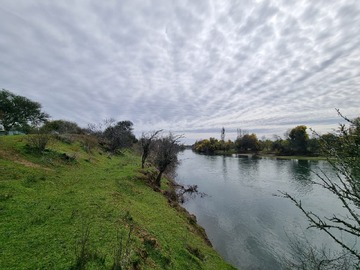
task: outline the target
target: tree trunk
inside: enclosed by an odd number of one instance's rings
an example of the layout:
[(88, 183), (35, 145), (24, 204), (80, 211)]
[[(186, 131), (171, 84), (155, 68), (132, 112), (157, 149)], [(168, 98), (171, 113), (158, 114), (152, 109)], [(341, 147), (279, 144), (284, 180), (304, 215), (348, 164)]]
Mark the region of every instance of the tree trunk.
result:
[(142, 159), (142, 166), (141, 164), (142, 168), (143, 170), (144, 168), (145, 161), (146, 159), (144, 155), (143, 154)]
[(160, 187), (161, 183), (161, 179), (163, 172), (164, 171), (159, 171), (159, 173), (155, 181), (155, 185), (158, 187)]

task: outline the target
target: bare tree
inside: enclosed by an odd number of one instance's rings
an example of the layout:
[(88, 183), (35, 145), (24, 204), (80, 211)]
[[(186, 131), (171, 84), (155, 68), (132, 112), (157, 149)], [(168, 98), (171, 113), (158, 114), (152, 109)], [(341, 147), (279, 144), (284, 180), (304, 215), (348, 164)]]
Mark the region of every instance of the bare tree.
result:
[(290, 257), (285, 257), (283, 260), (283, 265), (284, 269), (299, 270), (311, 270), (315, 269), (330, 270), (334, 269), (339, 270), (348, 270), (352, 268), (353, 262), (353, 256), (344, 250), (340, 251), (333, 251), (327, 248), (326, 245), (318, 246), (313, 245), (305, 236), (301, 237), (299, 235), (295, 235), (291, 238), (288, 234), (287, 236), (289, 240)]
[[(360, 179), (359, 175), (360, 169), (360, 127), (358, 119), (351, 120), (341, 115), (338, 110), (339, 115), (351, 125), (349, 127), (341, 124), (338, 133), (338, 144), (333, 144), (325, 140), (321, 140), (322, 148), (327, 154), (327, 160), (336, 173), (336, 177), (331, 177), (323, 172), (316, 173), (318, 180), (313, 183), (322, 187), (333, 195), (341, 204), (346, 211), (346, 215), (334, 213), (331, 217), (324, 217), (311, 211), (306, 210), (303, 206), (301, 201), (286, 192), (280, 192), (284, 197), (289, 199), (300, 209), (310, 222), (310, 227), (318, 229), (324, 232), (345, 250), (355, 258), (356, 267), (360, 267), (360, 250), (355, 246), (356, 242), (360, 236)], [(344, 235), (350, 235), (354, 239), (355, 244), (351, 244), (343, 240)]]
[(104, 119), (102, 122), (98, 123), (89, 123), (87, 128), (83, 131), (85, 131), (85, 133), (93, 135), (99, 137), (97, 138), (101, 138), (102, 135), (104, 130), (108, 128), (112, 127), (115, 125), (116, 121), (114, 118), (106, 118), (108, 119)]
[(155, 181), (156, 186), (160, 187), (161, 183), (161, 178), (163, 173), (173, 168), (178, 164), (178, 160), (177, 155), (180, 150), (179, 140), (184, 137), (181, 135), (173, 135), (171, 132), (168, 136), (158, 139), (156, 143), (156, 148), (155, 152), (154, 163), (159, 172)]
[(145, 164), (145, 163), (150, 154), (153, 143), (157, 138), (158, 134), (162, 132), (162, 130), (158, 130), (150, 133), (142, 133), (142, 135), (140, 139), (140, 144), (142, 152), (142, 158), (141, 165), (143, 169)]

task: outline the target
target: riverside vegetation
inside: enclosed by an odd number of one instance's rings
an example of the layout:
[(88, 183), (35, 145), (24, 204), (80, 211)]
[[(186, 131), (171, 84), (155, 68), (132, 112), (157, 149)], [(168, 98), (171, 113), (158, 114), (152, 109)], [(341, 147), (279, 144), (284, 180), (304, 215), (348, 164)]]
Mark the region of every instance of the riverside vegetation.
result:
[(222, 129), (221, 140), (212, 137), (207, 139), (196, 141), (192, 148), (195, 152), (209, 155), (218, 154), (253, 154), (261, 156), (274, 157), (285, 159), (313, 159), (317, 160), (321, 159), (325, 159), (326, 154), (323, 150), (323, 143), (326, 142), (330, 144), (340, 144), (339, 138), (336, 134), (332, 133), (325, 134), (320, 136), (313, 131), (313, 135), (311, 138), (307, 132), (307, 128), (304, 124), (293, 128), (285, 132), (284, 139), (278, 136), (274, 135), (274, 140), (266, 139), (259, 140), (256, 134), (250, 134), (246, 131), (239, 129), (238, 130), (237, 138), (233, 141), (229, 140), (225, 141), (225, 128)]
[(152, 167), (141, 168), (141, 158), (131, 150), (124, 150), (121, 155), (112, 155), (95, 145), (90, 151), (86, 146), (89, 138), (85, 135), (53, 136), (44, 151), (39, 152), (30, 147), (28, 138), (35, 135), (19, 135), (0, 137), (0, 269), (232, 269), (211, 247), (202, 228), (196, 224), (196, 219), (177, 204), (164, 196), (171, 188), (170, 182), (166, 180), (162, 182), (160, 188), (154, 189), (151, 182), (156, 175), (156, 170)]

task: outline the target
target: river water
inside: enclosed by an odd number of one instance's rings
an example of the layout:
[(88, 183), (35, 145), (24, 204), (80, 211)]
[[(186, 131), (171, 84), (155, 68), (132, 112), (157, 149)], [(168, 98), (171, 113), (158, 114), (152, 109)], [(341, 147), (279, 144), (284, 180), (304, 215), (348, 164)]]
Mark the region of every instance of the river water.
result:
[(186, 150), (179, 155), (181, 163), (178, 167), (176, 181), (182, 184), (197, 184), (200, 191), (208, 195), (202, 198), (198, 196), (187, 201), (184, 206), (189, 212), (195, 214), (200, 225), (204, 227), (215, 249), (229, 262), (240, 269), (283, 269), (284, 257), (291, 257), (290, 243), (296, 239), (305, 237), (310, 243), (332, 249), (337, 247), (329, 238), (317, 230), (307, 229), (309, 224), (303, 214), (294, 205), (290, 200), (275, 195), (280, 195), (279, 190), (289, 193), (302, 201), (304, 208), (314, 211), (322, 215), (329, 215), (333, 212), (342, 211), (338, 201), (318, 185), (314, 185), (311, 181), (318, 178), (313, 172), (325, 171), (327, 175), (335, 175), (330, 166), (324, 161), (281, 160), (266, 158), (253, 158), (245, 156), (208, 156), (196, 154), (190, 150)]

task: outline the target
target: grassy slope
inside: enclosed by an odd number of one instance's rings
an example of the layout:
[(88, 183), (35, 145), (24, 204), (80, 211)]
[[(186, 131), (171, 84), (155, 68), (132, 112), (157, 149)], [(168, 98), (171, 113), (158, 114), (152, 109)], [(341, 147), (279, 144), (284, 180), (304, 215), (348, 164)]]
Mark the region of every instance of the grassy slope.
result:
[[(197, 233), (189, 218), (185, 213), (170, 207), (166, 199), (161, 193), (153, 191), (146, 183), (138, 169), (140, 162), (138, 157), (130, 153), (112, 158), (96, 149), (93, 154), (88, 154), (82, 150), (79, 142), (67, 144), (56, 141), (49, 146), (51, 150), (42, 155), (36, 155), (27, 151), (25, 147), (26, 141), (24, 136), (0, 137), (0, 269), (70, 269), (76, 265), (76, 259), (81, 257), (81, 241), (86, 241), (83, 258), (87, 258), (86, 269), (111, 269), (114, 263), (114, 250), (120, 246), (119, 236), (128, 234), (130, 226), (134, 228), (131, 237), (129, 264), (132, 268), (151, 269), (233, 269), (230, 265), (226, 264), (219, 256)], [(61, 159), (60, 152), (76, 157), (76, 161), (66, 161)]]

